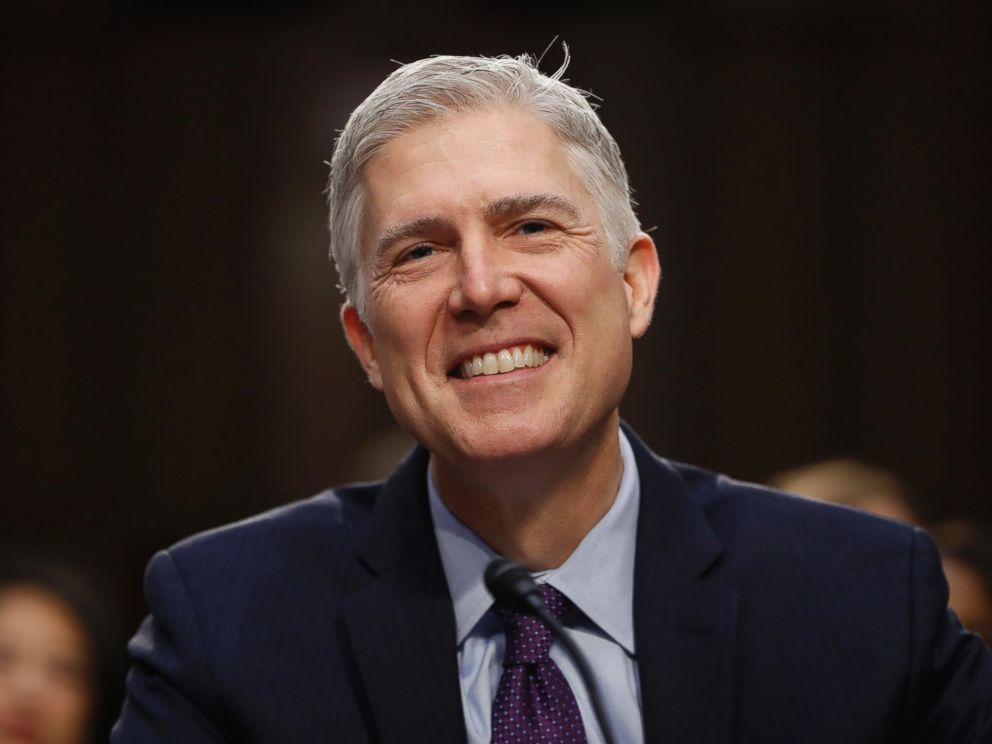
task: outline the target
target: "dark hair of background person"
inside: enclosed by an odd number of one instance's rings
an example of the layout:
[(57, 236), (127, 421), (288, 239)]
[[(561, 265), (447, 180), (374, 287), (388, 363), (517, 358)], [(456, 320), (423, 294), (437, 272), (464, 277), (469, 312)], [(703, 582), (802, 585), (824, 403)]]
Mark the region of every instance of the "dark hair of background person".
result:
[(93, 744), (107, 741), (112, 727), (120, 712), (124, 694), (124, 680), (127, 667), (123, 637), (106, 603), (97, 589), (86, 578), (70, 567), (42, 559), (0, 556), (0, 592), (11, 587), (29, 587), (45, 591), (63, 602), (73, 611), (86, 633), (90, 646), (90, 683), (93, 699), (89, 720), (87, 740)]

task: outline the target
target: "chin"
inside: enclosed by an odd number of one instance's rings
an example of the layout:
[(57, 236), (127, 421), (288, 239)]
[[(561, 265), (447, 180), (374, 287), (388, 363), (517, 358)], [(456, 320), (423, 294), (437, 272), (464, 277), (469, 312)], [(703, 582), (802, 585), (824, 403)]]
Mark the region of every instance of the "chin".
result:
[(505, 424), (482, 426), (475, 426), (471, 432), (451, 432), (450, 442), (442, 450), (449, 450), (456, 461), (495, 465), (528, 458), (552, 448), (561, 443), (561, 438), (554, 429), (533, 425), (530, 421), (522, 425), (509, 425)]

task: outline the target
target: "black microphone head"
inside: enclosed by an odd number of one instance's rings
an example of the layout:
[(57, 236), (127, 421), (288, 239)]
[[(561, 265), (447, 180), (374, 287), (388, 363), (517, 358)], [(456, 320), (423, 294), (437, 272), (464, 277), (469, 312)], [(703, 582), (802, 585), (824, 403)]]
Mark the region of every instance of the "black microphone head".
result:
[(490, 562), (485, 571), (484, 578), (487, 587), (497, 604), (515, 611), (533, 615), (544, 603), (536, 583), (528, 572), (516, 562), (505, 558), (498, 558)]

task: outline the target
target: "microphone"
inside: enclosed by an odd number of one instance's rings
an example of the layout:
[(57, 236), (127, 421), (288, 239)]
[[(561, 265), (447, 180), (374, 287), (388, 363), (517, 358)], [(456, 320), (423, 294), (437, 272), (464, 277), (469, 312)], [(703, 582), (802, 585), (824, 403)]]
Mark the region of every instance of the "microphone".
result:
[(575, 664), (587, 689), (596, 719), (603, 734), (605, 744), (615, 744), (590, 665), (584, 655), (559, 621), (548, 609), (539, 591), (538, 585), (524, 568), (514, 561), (504, 558), (498, 558), (490, 562), (484, 573), (485, 584), (497, 604), (520, 613), (534, 616), (552, 631), (553, 635), (560, 639), (567, 653)]

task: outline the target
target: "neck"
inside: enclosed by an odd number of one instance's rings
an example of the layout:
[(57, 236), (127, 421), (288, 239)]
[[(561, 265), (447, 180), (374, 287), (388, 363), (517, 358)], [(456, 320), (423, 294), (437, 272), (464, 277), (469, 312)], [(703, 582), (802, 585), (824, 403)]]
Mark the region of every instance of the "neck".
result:
[(479, 467), (470, 467), (433, 457), (431, 465), (433, 477), (441, 499), (452, 513), (497, 552), (520, 563), (531, 572), (559, 567), (614, 503), (622, 474), (622, 462), (619, 445), (619, 417), (614, 413), (595, 435), (571, 446), (534, 454), (522, 459)]

